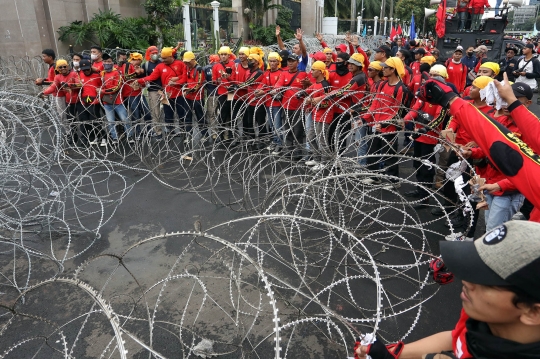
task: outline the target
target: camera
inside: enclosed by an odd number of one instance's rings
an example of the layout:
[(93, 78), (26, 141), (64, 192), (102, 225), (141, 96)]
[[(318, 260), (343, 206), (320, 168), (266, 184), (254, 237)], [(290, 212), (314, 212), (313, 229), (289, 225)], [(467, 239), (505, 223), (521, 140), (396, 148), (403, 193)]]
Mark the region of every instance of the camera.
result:
[(231, 73), (232, 75), (233, 69), (229, 67), (228, 67), (227, 67), (225, 71), (226, 73), (230, 75)]

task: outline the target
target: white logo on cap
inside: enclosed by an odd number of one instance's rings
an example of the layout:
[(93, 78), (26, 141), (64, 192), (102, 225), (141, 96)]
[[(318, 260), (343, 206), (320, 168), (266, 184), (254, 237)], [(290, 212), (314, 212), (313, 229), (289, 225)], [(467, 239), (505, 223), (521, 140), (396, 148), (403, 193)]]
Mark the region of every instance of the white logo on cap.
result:
[(503, 225), (500, 226), (494, 229), (485, 235), (483, 242), (488, 245), (493, 245), (498, 243), (502, 241), (506, 236), (507, 232), (507, 228)]
[(525, 91), (523, 87), (522, 86), (518, 86), (517, 88), (522, 91)]

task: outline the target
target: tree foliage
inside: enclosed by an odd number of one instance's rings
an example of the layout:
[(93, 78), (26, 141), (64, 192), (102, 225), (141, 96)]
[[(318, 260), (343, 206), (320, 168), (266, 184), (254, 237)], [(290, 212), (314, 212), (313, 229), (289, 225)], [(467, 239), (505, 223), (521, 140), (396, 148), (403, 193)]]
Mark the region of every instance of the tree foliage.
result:
[[(414, 13), (416, 26), (419, 33), (423, 31), (424, 12), (424, 8), (428, 8), (431, 6), (429, 4), (430, 0), (398, 0), (394, 8), (395, 12), (395, 17), (405, 20), (410, 20), (412, 13)], [(434, 31), (436, 21), (436, 17), (433, 15), (426, 19), (426, 27), (425, 32)]]
[[(279, 4), (278, 11), (278, 15), (276, 19), (276, 25), (279, 25), (281, 30), (281, 36), (283, 40), (287, 40), (294, 37), (294, 33), (290, 26), (292, 18), (293, 11), (280, 5)], [(266, 46), (271, 45), (276, 43), (275, 31), (276, 27), (275, 25), (267, 26), (268, 27), (260, 26), (254, 26), (251, 23), (250, 26), (252, 31), (253, 39), (257, 41)]]
[(59, 35), (59, 40), (63, 42), (71, 42), (78, 46), (88, 43), (98, 45), (104, 48), (118, 47), (132, 49), (148, 48), (152, 30), (145, 18), (124, 18), (110, 10), (100, 11), (87, 23), (80, 21), (75, 21), (68, 25), (60, 27), (58, 31)]
[[(361, 11), (362, 7), (362, 0), (356, 0), (356, 5), (357, 13), (362, 14), (363, 18), (367, 19), (371, 19), (375, 16), (379, 16), (381, 7), (381, 0), (364, 0), (363, 4), (364, 6), (364, 12)], [(351, 19), (351, 0), (337, 0), (337, 15), (339, 19)], [(324, 1), (324, 8), (325, 16), (333, 17), (336, 12), (336, 0)], [(389, 14), (390, 5), (390, 1), (386, 1), (386, 13)], [(353, 18), (357, 18), (357, 14), (353, 14)]]
[(146, 0), (143, 5), (144, 9), (148, 15), (148, 22), (153, 31), (151, 34), (151, 41), (161, 48), (167, 40), (168, 30), (171, 25), (168, 18), (175, 10), (182, 5), (182, 0)]

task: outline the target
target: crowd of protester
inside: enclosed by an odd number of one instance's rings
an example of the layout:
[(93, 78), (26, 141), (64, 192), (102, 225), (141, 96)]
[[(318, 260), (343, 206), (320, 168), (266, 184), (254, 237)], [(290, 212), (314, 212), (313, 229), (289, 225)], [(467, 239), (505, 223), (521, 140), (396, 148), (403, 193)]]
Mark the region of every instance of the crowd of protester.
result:
[[(420, 199), (414, 208), (418, 211), (431, 209), (431, 216), (442, 216), (446, 212), (439, 206), (430, 206), (430, 190), (442, 193), (449, 213), (461, 201), (467, 201), (472, 220), (458, 210), (447, 226), (464, 230), (450, 234), (441, 249), (443, 258), (463, 283), (462, 299), (464, 310), (454, 331), (439, 333), (411, 344), (358, 343), (355, 356), (362, 357), (369, 354), (372, 358), (421, 358), (423, 354), (447, 352), (440, 358), (534, 358), (540, 353), (540, 274), (539, 216), (536, 209), (540, 202), (537, 180), (540, 122), (529, 110), (540, 73), (535, 44), (526, 43), (522, 52), (509, 46), (504, 59), (490, 61), (487, 46), (456, 48), (451, 58), (443, 60), (432, 39), (422, 43), (398, 38), (375, 49), (361, 49), (355, 36), (346, 36), (346, 43), (330, 48), (319, 33), (320, 51), (308, 55), (301, 30), (296, 31), (297, 42), (290, 52), (286, 49), (277, 26), (276, 34), (280, 51), (267, 53), (257, 47), (240, 47), (235, 55), (227, 45), (208, 57), (208, 65), (200, 67), (193, 52), (170, 47), (149, 47), (145, 54), (119, 52), (115, 60), (96, 46), (92, 46), (90, 59), (75, 53), (71, 62), (56, 60), (53, 50), (44, 50), (41, 57), (49, 66), (48, 78), (36, 80), (36, 85), (46, 86), (39, 96), (53, 95), (65, 126), (65, 142), (71, 145), (90, 146), (117, 146), (123, 135), (129, 145), (146, 138), (156, 142), (181, 136), (188, 143), (199, 130), (201, 146), (225, 144), (231, 147), (248, 144), (248, 149), (303, 162), (314, 171), (322, 171), (334, 157), (344, 155), (351, 136), (357, 142), (358, 162), (371, 175), (361, 181), (365, 184), (393, 190), (400, 188), (400, 156), (410, 153), (415, 159), (414, 166), (418, 186), (403, 195)], [(479, 178), (486, 180), (480, 186), (464, 185), (462, 197), (448, 174), (457, 169), (465, 184)], [(484, 198), (486, 234), (473, 242), (481, 206), (479, 197)], [(488, 103), (490, 91), (507, 104)], [(510, 221), (519, 210), (529, 221)], [(101, 125), (102, 114), (108, 121), (106, 127)]]

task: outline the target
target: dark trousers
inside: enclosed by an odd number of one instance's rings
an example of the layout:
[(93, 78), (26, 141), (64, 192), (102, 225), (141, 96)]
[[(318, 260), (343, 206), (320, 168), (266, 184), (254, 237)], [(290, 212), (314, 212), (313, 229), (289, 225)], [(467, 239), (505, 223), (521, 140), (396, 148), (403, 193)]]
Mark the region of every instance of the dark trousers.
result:
[(346, 149), (347, 143), (346, 143), (348, 135), (350, 134), (352, 129), (351, 122), (351, 118), (350, 114), (346, 113), (334, 113), (333, 121), (330, 125), (328, 136), (329, 142), (328, 140), (330, 151), (335, 152), (338, 148), (338, 154), (342, 154)]
[(184, 97), (178, 97), (176, 98), (169, 98), (169, 105), (164, 105), (163, 108), (164, 108), (165, 120), (167, 132), (173, 131), (175, 127), (170, 124), (174, 124), (174, 116), (176, 112), (180, 124), (184, 123), (185, 119), (186, 111), (187, 106)]
[[(431, 187), (435, 173), (435, 168), (424, 165), (421, 161), (415, 160), (413, 163), (413, 167), (416, 168), (416, 178), (418, 183), (423, 186), (417, 186), (417, 189), (421, 192), (427, 197), (429, 193), (424, 189), (427, 187)], [(414, 157), (422, 160), (426, 160), (432, 163), (435, 163), (435, 155), (433, 152), (435, 145), (433, 144), (428, 144), (416, 141), (414, 143)]]
[(71, 104), (67, 104), (66, 112), (67, 114), (68, 129), (67, 138), (69, 143), (76, 143), (78, 139), (77, 125), (76, 120), (77, 122), (77, 103), (73, 103)]
[(85, 105), (81, 103), (77, 103), (77, 110), (79, 121), (81, 122), (80, 129), (82, 137), (82, 141), (86, 144), (91, 141), (99, 139), (101, 131), (100, 126), (98, 119), (100, 116), (99, 110), (100, 106), (95, 104)]
[(227, 98), (227, 94), (221, 94), (223, 95), (219, 95), (218, 99), (219, 109), (219, 122), (221, 126), (225, 127), (226, 130), (230, 130), (231, 124), (232, 101), (228, 101)]
[(258, 130), (259, 138), (261, 138), (267, 134), (266, 125), (266, 108), (261, 105), (257, 106), (253, 106), (249, 105), (243, 117), (243, 127), (244, 135), (248, 138), (254, 139), (256, 135), (256, 127)]
[(203, 136), (207, 136), (206, 135), (208, 131), (208, 127), (205, 120), (204, 111), (204, 106), (202, 100), (192, 100), (186, 99), (187, 111), (185, 119), (186, 127), (186, 131), (190, 133), (192, 132), (193, 112), (195, 112), (195, 116), (199, 127), (199, 130)]
[[(368, 169), (371, 171), (378, 171), (380, 162), (384, 161), (386, 169), (385, 173), (392, 176), (399, 177), (399, 168), (397, 164), (398, 157), (387, 155), (396, 155), (397, 153), (398, 144), (397, 133), (389, 133), (387, 134), (377, 133), (369, 139), (368, 146), (368, 155), (370, 155), (367, 159)], [(381, 156), (372, 156), (378, 154)]]
[(285, 144), (288, 151), (293, 151), (296, 144), (300, 149), (300, 144), (302, 144), (305, 133), (303, 118), (301, 118), (301, 110), (293, 110), (285, 109), (284, 111), (283, 126), (285, 134)]

